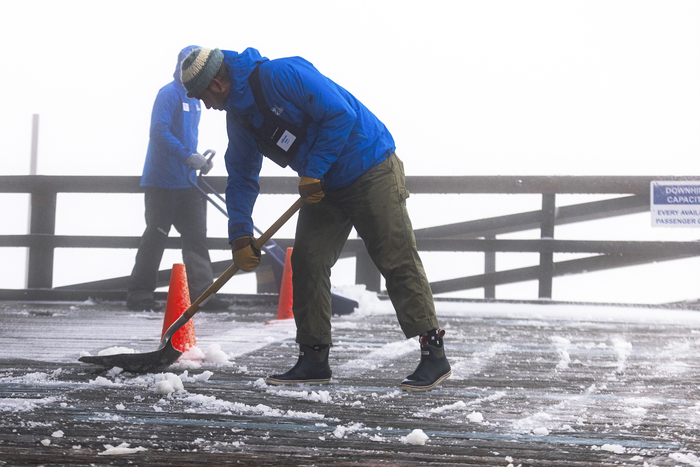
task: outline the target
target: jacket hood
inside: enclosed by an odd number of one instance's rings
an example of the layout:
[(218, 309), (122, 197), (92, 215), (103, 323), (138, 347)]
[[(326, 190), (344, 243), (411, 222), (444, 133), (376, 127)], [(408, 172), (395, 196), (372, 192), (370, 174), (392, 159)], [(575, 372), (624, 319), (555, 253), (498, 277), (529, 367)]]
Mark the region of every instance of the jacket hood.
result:
[(182, 63), (187, 56), (191, 51), (200, 47), (196, 45), (191, 45), (182, 49), (179, 54), (177, 63), (175, 71), (173, 75), (176, 82), (182, 85), (181, 76), (181, 67)]
[(248, 84), (248, 79), (254, 68), (260, 64), (270, 60), (261, 56), (257, 50), (253, 48), (247, 48), (241, 53), (230, 51), (223, 51), (224, 56), (224, 60), (228, 68), (231, 81), (231, 92), (226, 105), (227, 108), (234, 108), (241, 111), (255, 104), (254, 98)]

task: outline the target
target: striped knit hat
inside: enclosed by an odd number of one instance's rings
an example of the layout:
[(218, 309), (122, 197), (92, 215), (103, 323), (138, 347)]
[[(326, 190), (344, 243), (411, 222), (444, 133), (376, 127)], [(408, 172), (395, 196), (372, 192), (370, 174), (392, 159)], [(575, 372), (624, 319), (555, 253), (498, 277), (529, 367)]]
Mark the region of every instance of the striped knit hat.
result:
[(198, 98), (201, 93), (208, 87), (211, 81), (218, 71), (223, 60), (223, 53), (218, 49), (197, 48), (188, 54), (182, 64), (182, 69), (181, 74), (182, 82), (187, 91), (187, 97), (192, 98)]

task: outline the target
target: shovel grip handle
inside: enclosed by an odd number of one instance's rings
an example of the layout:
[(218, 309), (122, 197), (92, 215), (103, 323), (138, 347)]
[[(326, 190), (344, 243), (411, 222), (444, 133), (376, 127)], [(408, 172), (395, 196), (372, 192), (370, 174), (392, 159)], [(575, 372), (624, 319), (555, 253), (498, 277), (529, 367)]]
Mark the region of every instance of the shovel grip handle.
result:
[(254, 246), (258, 249), (261, 249), (284, 224), (305, 204), (305, 201), (300, 197), (277, 221), (254, 242)]
[[(206, 289), (168, 329), (163, 336), (159, 345), (159, 349), (163, 348), (173, 335), (194, 316), (208, 299), (222, 288), (230, 278), (234, 276), (240, 269), (233, 263), (222, 274), (210, 287)], [(301, 196), (277, 221), (253, 243), (256, 248), (261, 249), (282, 226), (306, 203)]]

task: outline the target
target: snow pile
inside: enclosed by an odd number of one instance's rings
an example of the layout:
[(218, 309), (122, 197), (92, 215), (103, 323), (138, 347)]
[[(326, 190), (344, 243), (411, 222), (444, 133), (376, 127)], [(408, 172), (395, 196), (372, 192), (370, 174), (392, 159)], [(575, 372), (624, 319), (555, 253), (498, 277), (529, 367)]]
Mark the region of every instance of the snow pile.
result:
[(553, 343), (560, 357), (560, 360), (556, 367), (559, 369), (567, 369), (571, 361), (570, 356), (568, 350), (572, 345), (571, 341), (565, 338), (557, 336), (553, 336), (550, 338)]
[(46, 397), (39, 399), (6, 398), (0, 398), (0, 412), (29, 412), (41, 406), (52, 404), (58, 400), (54, 397)]
[(623, 372), (625, 368), (627, 359), (631, 353), (632, 349), (632, 344), (623, 339), (619, 338), (613, 340), (615, 350), (618, 356), (618, 363), (617, 372)]
[(213, 375), (213, 371), (205, 371), (198, 375), (189, 376), (189, 374), (186, 369), (180, 377), (183, 382), (195, 383), (193, 382), (205, 382), (209, 380)]
[(460, 401), (447, 405), (430, 409), (429, 412), (433, 414), (442, 414), (446, 412), (458, 410), (462, 410), (468, 406), (461, 400)]
[(353, 318), (360, 318), (373, 315), (379, 315), (394, 314), (395, 312), (390, 301), (386, 300), (383, 301), (379, 299), (377, 293), (366, 290), (366, 286), (362, 284), (337, 287), (332, 287), (332, 292), (343, 297), (357, 301), (359, 305), (350, 316)]
[(143, 447), (129, 448), (129, 443), (123, 443), (118, 446), (114, 446), (107, 444), (103, 446), (107, 449), (104, 451), (97, 454), (99, 455), (122, 455), (133, 454), (137, 452), (146, 451), (147, 449)]
[(229, 366), (233, 364), (229, 361), (230, 356), (224, 352), (219, 344), (212, 344), (203, 351), (197, 346), (190, 347), (188, 350), (183, 353), (175, 364), (170, 367), (174, 369), (199, 369), (203, 363), (214, 364), (218, 366)]
[(531, 433), (537, 436), (545, 436), (549, 434), (550, 430), (547, 426), (551, 423), (552, 417), (551, 415), (545, 412), (539, 412), (533, 415), (514, 422), (514, 428), (518, 431)]
[(429, 437), (420, 429), (415, 429), (408, 435), (399, 439), (404, 444), (421, 445), (425, 445)]
[[(196, 369), (200, 369), (202, 364), (213, 364), (217, 366), (231, 366), (233, 363), (229, 360), (230, 356), (224, 352), (219, 344), (211, 344), (205, 351), (196, 346), (189, 347), (170, 368), (177, 370)], [(136, 353), (134, 349), (125, 347), (116, 346), (98, 351), (98, 356), (105, 356), (123, 354), (132, 354)], [(88, 351), (82, 351), (79, 356), (92, 356)], [(109, 372), (123, 372), (121, 368), (115, 367)]]
[[(276, 389), (276, 387), (272, 387), (265, 384), (264, 387), (268, 393), (283, 397), (287, 397), (295, 399), (312, 401), (327, 404), (333, 403), (333, 399), (331, 396), (329, 391), (321, 390), (317, 392), (304, 390), (299, 391), (283, 389)], [(259, 384), (255, 386), (262, 388), (263, 386)], [(264, 381), (262, 378), (258, 381)]]
[(176, 375), (172, 373), (163, 373), (155, 375), (156, 382), (155, 385), (155, 390), (158, 394), (165, 395), (170, 394), (176, 391), (184, 391), (184, 386), (181, 379)]
[(100, 376), (99, 376), (94, 380), (90, 380), (90, 384), (93, 385), (98, 386), (111, 387), (118, 386), (118, 384), (104, 377)]
[(624, 454), (626, 451), (624, 447), (620, 445), (616, 444), (603, 444), (605, 445), (601, 446), (601, 450), (606, 451), (612, 452), (616, 454)]
[(123, 347), (115, 346), (103, 350), (98, 352), (98, 356), (106, 356), (122, 354), (131, 354), (136, 353), (134, 349)]
[(4, 376), (0, 377), (0, 382), (6, 382), (22, 384), (28, 384), (32, 385), (37, 384), (59, 384), (56, 380), (57, 377), (63, 373), (63, 369), (59, 368), (49, 373), (35, 372), (29, 373), (19, 376)]
[(276, 409), (263, 404), (252, 406), (246, 404), (219, 399), (213, 396), (208, 396), (200, 394), (194, 394), (185, 392), (177, 397), (179, 401), (189, 404), (196, 407), (185, 412), (191, 412), (202, 411), (206, 413), (219, 413), (227, 415), (236, 414), (251, 414), (284, 418), (319, 419), (325, 419), (324, 415), (318, 413)]
[(333, 436), (339, 439), (341, 439), (354, 432), (366, 429), (362, 423), (351, 423), (343, 427), (342, 425), (337, 426), (333, 433)]
[[(315, 419), (325, 419), (324, 415), (319, 413), (277, 409), (261, 404), (254, 406), (224, 400), (211, 396), (189, 393), (183, 383), (207, 383), (213, 374), (210, 370), (197, 375), (192, 375), (186, 370), (180, 375), (170, 372), (140, 375), (136, 377), (124, 377), (119, 371), (112, 375), (113, 381), (101, 376), (89, 383), (93, 385), (108, 388), (151, 387), (155, 393), (165, 397), (152, 407), (157, 412), (162, 411), (164, 407), (175, 401), (189, 405), (185, 412), (190, 413), (201, 412), (205, 413), (238, 414), (251, 414), (284, 418)], [(289, 391), (279, 390), (279, 395), (298, 398), (321, 403), (333, 403), (329, 391)], [(256, 387), (267, 388), (267, 384), (261, 379), (254, 383)], [(119, 417), (111, 414), (105, 414), (106, 417)], [(118, 410), (123, 410), (127, 408), (122, 404)]]
[(413, 339), (406, 339), (401, 341), (391, 342), (386, 344), (379, 348), (368, 353), (363, 353), (360, 358), (348, 361), (338, 368), (346, 373), (346, 377), (349, 374), (357, 374), (351, 370), (374, 370), (382, 366), (382, 364), (401, 357), (412, 352), (418, 352), (419, 348), (417, 340)]
[[(468, 409), (473, 403), (472, 401), (468, 404), (461, 400), (452, 404), (436, 407), (429, 410), (427, 412), (415, 414), (417, 416), (430, 418), (436, 414), (443, 415), (449, 414), (451, 412), (462, 412)], [(484, 416), (479, 412), (473, 411), (466, 416), (466, 417), (469, 422), (474, 423), (484, 423)]]

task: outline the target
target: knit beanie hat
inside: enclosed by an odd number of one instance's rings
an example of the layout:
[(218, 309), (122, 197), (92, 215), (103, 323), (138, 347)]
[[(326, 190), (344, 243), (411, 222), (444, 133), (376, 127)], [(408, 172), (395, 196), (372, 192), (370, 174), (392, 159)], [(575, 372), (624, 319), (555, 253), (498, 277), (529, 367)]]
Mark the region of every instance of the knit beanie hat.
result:
[(192, 98), (197, 98), (209, 85), (214, 76), (217, 74), (223, 60), (223, 53), (218, 49), (197, 48), (188, 54), (182, 64), (182, 69), (181, 74), (182, 82), (187, 91), (187, 97)]

